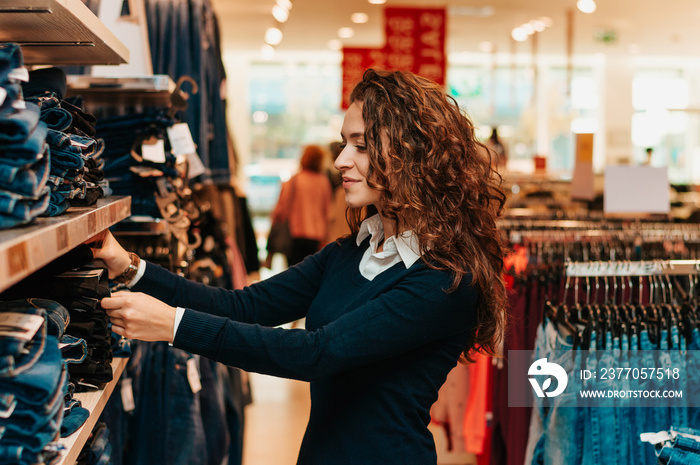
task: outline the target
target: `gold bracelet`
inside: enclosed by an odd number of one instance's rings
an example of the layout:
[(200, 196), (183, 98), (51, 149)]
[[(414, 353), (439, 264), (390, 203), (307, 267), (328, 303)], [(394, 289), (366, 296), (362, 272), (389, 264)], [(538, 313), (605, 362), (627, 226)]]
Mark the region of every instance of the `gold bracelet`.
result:
[(133, 280), (137, 273), (139, 268), (140, 260), (139, 256), (132, 252), (129, 252), (129, 256), (131, 261), (129, 265), (122, 274), (114, 278), (113, 281), (120, 283), (127, 284)]

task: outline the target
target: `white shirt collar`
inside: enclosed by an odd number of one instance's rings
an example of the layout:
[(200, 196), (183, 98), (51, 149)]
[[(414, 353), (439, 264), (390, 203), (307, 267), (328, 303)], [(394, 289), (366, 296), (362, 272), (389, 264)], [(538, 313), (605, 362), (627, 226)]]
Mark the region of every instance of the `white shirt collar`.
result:
[[(397, 236), (391, 236), (384, 241), (384, 251), (391, 254), (395, 249), (407, 269), (421, 257), (418, 239), (412, 231), (405, 231)], [(368, 237), (371, 236), (370, 245), (373, 255), (376, 251), (379, 243), (384, 236), (383, 224), (379, 215), (380, 214), (376, 214), (361, 223), (359, 231), (357, 235), (356, 242), (358, 246)]]

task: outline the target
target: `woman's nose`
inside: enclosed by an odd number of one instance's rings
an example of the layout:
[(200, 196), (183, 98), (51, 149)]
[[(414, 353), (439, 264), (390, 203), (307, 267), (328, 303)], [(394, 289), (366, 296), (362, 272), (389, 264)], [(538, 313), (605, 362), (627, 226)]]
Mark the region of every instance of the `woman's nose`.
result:
[(338, 170), (346, 169), (350, 167), (351, 161), (351, 156), (350, 158), (346, 146), (340, 153), (336, 159), (334, 163), (334, 167)]

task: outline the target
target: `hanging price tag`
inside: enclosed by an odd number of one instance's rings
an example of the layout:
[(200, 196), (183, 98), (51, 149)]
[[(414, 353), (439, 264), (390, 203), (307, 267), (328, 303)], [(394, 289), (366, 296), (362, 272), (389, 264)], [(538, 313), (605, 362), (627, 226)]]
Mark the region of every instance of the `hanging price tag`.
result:
[(187, 375), (190, 386), (194, 394), (198, 393), (202, 388), (199, 372), (197, 366), (197, 360), (194, 358), (192, 358), (187, 361)]
[(7, 91), (2, 87), (0, 87), (0, 106), (3, 105), (7, 95)]
[(187, 123), (178, 123), (167, 128), (168, 137), (170, 141), (173, 155), (186, 155), (196, 153), (196, 148), (189, 127)]
[(162, 139), (158, 139), (154, 144), (142, 144), (141, 154), (144, 160), (147, 160), (156, 163), (165, 163), (166, 160), (165, 155), (164, 142)]
[(200, 158), (197, 153), (190, 153), (186, 155), (188, 162), (188, 178), (191, 179), (205, 173), (206, 169)]
[(130, 378), (123, 378), (120, 383), (121, 383), (121, 398), (124, 411), (127, 412), (133, 411), (135, 408), (135, 403), (133, 394), (132, 379)]

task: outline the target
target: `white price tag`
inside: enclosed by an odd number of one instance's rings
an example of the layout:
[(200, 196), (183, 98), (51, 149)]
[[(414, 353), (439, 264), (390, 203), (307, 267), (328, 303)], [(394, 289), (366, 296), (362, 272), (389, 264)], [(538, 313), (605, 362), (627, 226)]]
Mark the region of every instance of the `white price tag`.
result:
[(165, 163), (166, 159), (165, 155), (164, 142), (162, 139), (158, 139), (154, 144), (142, 144), (142, 148), (141, 152), (143, 159), (156, 163)]
[(173, 155), (187, 155), (192, 153), (196, 153), (196, 148), (189, 127), (187, 123), (177, 123), (172, 126), (167, 128), (167, 131), (171, 146)]
[(135, 408), (135, 403), (133, 394), (132, 379), (130, 378), (123, 378), (121, 381), (121, 398), (124, 411), (127, 412), (133, 411)]
[(27, 341), (31, 340), (45, 321), (44, 317), (37, 315), (8, 312), (6, 313), (0, 313), (0, 337), (4, 336), (21, 339)]
[(2, 87), (0, 87), (0, 106), (3, 105), (4, 102), (7, 95), (7, 91)]
[(85, 149), (89, 148), (89, 146), (73, 140), (71, 138), (70, 142), (70, 146), (75, 146), (81, 149)]
[(190, 153), (186, 155), (188, 162), (188, 178), (191, 179), (205, 173), (206, 169), (197, 153)]
[(199, 371), (197, 365), (197, 359), (192, 358), (187, 361), (187, 375), (190, 386), (194, 394), (198, 393), (202, 388)]
[(13, 79), (18, 80), (24, 82), (29, 82), (29, 73), (27, 67), (22, 67), (20, 68), (16, 68), (10, 71), (7, 76), (9, 79)]

